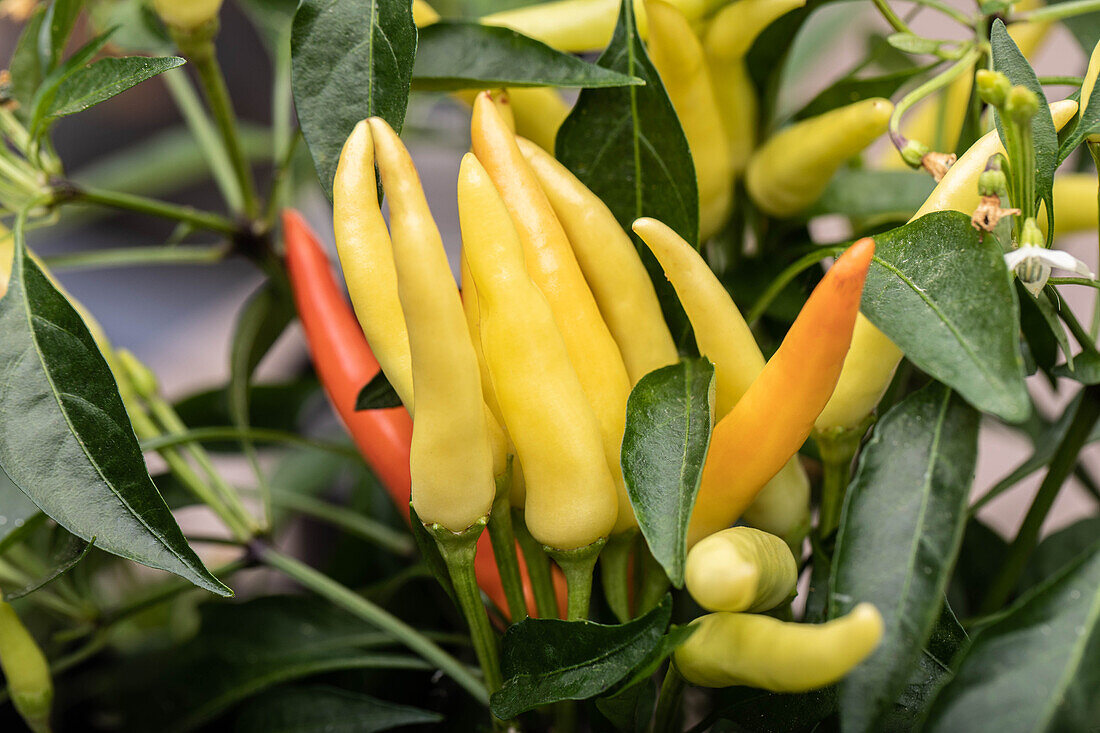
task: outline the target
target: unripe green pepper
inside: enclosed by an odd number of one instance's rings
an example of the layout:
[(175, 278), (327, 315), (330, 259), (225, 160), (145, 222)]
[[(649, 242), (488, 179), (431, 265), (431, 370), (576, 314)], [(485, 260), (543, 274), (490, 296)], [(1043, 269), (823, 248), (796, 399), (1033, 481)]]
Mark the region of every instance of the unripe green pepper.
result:
[(13, 704), (33, 733), (50, 733), (50, 714), (53, 698), (53, 685), (48, 663), (41, 649), (22, 623), (12, 606), (0, 600), (0, 668), (3, 672)]
[(154, 0), (154, 6), (157, 13), (164, 22), (171, 27), (185, 31), (193, 30), (215, 19), (218, 15), (223, 0)]
[(883, 622), (880, 614), (872, 604), (860, 603), (846, 616), (818, 625), (784, 622), (768, 616), (743, 613), (712, 613), (694, 620), (696, 631), (676, 650), (674, 658), (677, 669), (688, 682), (703, 687), (725, 687), (741, 685), (783, 693), (802, 692), (827, 686), (840, 680), (874, 650), (882, 636)]
[(758, 207), (773, 217), (781, 218), (794, 216), (814, 203), (821, 195), (835, 173), (846, 161), (860, 152), (886, 131), (893, 107), (890, 100), (872, 97), (797, 123), (775, 134), (755, 153), (750, 161), (746, 178), (747, 191)]
[(793, 595), (798, 573), (797, 563), (788, 545), (779, 537), (750, 527), (738, 526), (715, 533), (698, 542), (687, 555), (685, 575), (687, 588), (693, 599), (706, 610), (716, 611), (758, 613), (774, 608)]

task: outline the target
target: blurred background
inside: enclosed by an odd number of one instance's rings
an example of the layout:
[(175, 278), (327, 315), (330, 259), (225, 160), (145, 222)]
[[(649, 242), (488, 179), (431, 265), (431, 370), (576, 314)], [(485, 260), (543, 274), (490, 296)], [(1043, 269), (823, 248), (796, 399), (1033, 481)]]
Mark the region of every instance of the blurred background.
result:
[[(113, 343), (132, 350), (158, 374), (169, 398), (180, 398), (227, 382), (231, 335), (239, 308), (262, 280), (251, 264), (237, 258), (213, 264), (114, 268), (54, 267), (59, 279), (100, 320)], [(62, 120), (56, 128), (56, 146), (70, 178), (117, 190), (131, 190), (208, 210), (220, 210), (220, 198), (161, 78), (156, 78), (80, 115)], [(845, 73), (864, 56), (867, 35), (888, 30), (870, 2), (831, 3), (813, 15), (797, 42), (781, 90), (781, 108), (792, 111)], [(460, 243), (454, 188), (460, 157), (469, 145), (467, 110), (445, 96), (414, 92), (404, 130), (445, 242), (454, 256)], [(247, 145), (262, 182), (272, 154), (267, 128), (272, 124), (272, 66), (264, 41), (241, 6), (226, 0), (218, 44), (220, 58), (238, 114), (247, 127)], [(161, 245), (173, 235), (172, 224), (145, 217), (68, 209), (59, 226), (33, 232), (30, 246), (47, 259), (96, 249)], [(1031, 454), (1028, 439), (989, 419), (982, 430), (975, 495), (983, 493)], [(322, 195), (304, 145), (299, 145), (293, 199), (332, 250), (331, 208)], [(1039, 75), (1082, 75), (1087, 59), (1067, 29), (1055, 27), (1033, 59)], [(307, 370), (308, 356), (296, 325), (290, 329), (260, 367), (258, 381), (279, 382)], [(980, 516), (1003, 534), (1012, 536), (1041, 478), (1040, 472), (984, 508)], [(1061, 493), (1046, 525), (1047, 532), (1095, 511), (1094, 500), (1076, 483)], [(7, 64), (19, 31), (19, 15), (33, 0), (0, 1), (0, 64)], [(1068, 400), (1077, 386), (1068, 380), (1057, 393), (1040, 375), (1029, 382), (1041, 405), (1052, 413)], [(522, 2), (473, 1), (436, 4), (444, 16), (479, 14)], [(1098, 269), (1096, 233), (1059, 240), (1058, 244)], [(1062, 289), (1072, 307), (1088, 320), (1096, 290), (1066, 287)], [(944, 38), (953, 29), (937, 24), (935, 14), (921, 13), (912, 26), (929, 36)], [(843, 239), (844, 224), (824, 218), (812, 226), (821, 241)], [(173, 160), (172, 174), (150, 182), (140, 173), (149, 160)], [(1086, 465), (1100, 472), (1100, 447), (1086, 448)], [(89, 28), (78, 29), (76, 43), (89, 36)], [(1070, 88), (1047, 88), (1052, 99)], [(326, 413), (318, 393), (316, 414)], [(909, 3), (897, 2), (898, 12), (909, 11)]]

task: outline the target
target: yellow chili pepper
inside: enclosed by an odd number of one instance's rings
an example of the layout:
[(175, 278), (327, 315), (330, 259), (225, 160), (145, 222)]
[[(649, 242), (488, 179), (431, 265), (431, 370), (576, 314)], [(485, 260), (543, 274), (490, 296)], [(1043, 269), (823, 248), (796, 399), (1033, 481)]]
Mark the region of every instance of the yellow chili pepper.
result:
[[(815, 429), (820, 432), (856, 428), (866, 419), (881, 399), (903, 354), (893, 343), (861, 314), (857, 320), (850, 351), (832, 397), (815, 422)], [(978, 140), (949, 170), (910, 221), (935, 211), (954, 210), (969, 214), (979, 205), (978, 180), (990, 157), (1004, 150), (997, 131), (993, 130)], [(1077, 104), (1069, 99), (1050, 104), (1056, 129), (1060, 129), (1076, 114)]]
[[(531, 87), (527, 88), (512, 88), (490, 91), (491, 98), (509, 128), (518, 135), (530, 140), (546, 151), (553, 153), (557, 132), (571, 109), (557, 90), (547, 87)], [(480, 92), (491, 90), (462, 90), (454, 93), (453, 97), (471, 106)]]
[(728, 143), (702, 47), (689, 22), (681, 11), (661, 0), (647, 0), (646, 6), (650, 24), (648, 50), (680, 121), (689, 145), (696, 173), (699, 202), (699, 236), (703, 241), (717, 233), (728, 218), (732, 204), (732, 180), (731, 159)]
[(168, 25), (183, 30), (189, 30), (197, 28), (215, 19), (220, 11), (222, 0), (154, 0), (153, 5), (160, 18)]
[(882, 636), (883, 622), (880, 614), (872, 604), (860, 603), (846, 616), (818, 625), (783, 622), (769, 616), (741, 613), (712, 613), (695, 620), (696, 631), (675, 652), (675, 664), (685, 679), (693, 684), (708, 687), (749, 686), (777, 692), (802, 692), (826, 686), (839, 681), (874, 650)]
[(795, 590), (798, 572), (797, 563), (788, 545), (780, 537), (749, 527), (734, 527), (713, 534), (697, 543), (688, 554), (685, 569), (686, 586), (693, 599), (706, 610), (715, 611), (758, 613), (772, 609), (792, 596)]
[(467, 154), (461, 164), (458, 188), (459, 213), (465, 256), (478, 290), (484, 354), (504, 418), (524, 468), (527, 491), (524, 515), (531, 534), (540, 542), (555, 549), (569, 550), (588, 546), (607, 536), (615, 524), (618, 507), (614, 482), (603, 451), (599, 424), (569, 359), (569, 355), (546, 298), (526, 272), (523, 246), (507, 209), (487, 172), (473, 155)]
[[(1081, 89), (1080, 96), (1080, 110), (1083, 115), (1095, 86), (1098, 74), (1100, 74), (1100, 44), (1099, 42), (1092, 52)], [(1100, 142), (1100, 133), (1093, 133), (1086, 138), (1090, 142)]]
[(416, 401), (410, 461), (413, 507), (424, 523), (437, 523), (456, 533), (464, 530), (489, 513), (495, 494), (493, 461), (477, 360), (440, 236), (430, 212), (413, 163), (396, 133), (380, 118), (369, 119), (382, 180), (390, 206), (393, 253), (401, 305), (407, 324)]
[[(1053, 191), (1055, 204), (1054, 211), (1054, 233), (1055, 237), (1078, 232), (1096, 232), (1098, 224), (1097, 207), (1098, 179), (1095, 173), (1064, 173), (1055, 176)], [(1036, 217), (1041, 229), (1046, 233), (1046, 216), (1042, 212)]]
[(599, 422), (607, 462), (619, 493), (620, 507), (616, 531), (623, 531), (637, 525), (622, 478), (620, 462), (621, 443), (625, 426), (625, 407), (631, 385), (622, 357), (580, 269), (567, 237), (536, 177), (520, 151), (515, 138), (485, 93), (475, 101), (471, 129), (474, 152), (492, 179), (509, 211), (522, 243), (528, 272), (548, 302), (566, 346), (574, 369)]
[(781, 16), (794, 9), (805, 5), (805, 0), (736, 0), (717, 12), (706, 28), (703, 42), (711, 80), (726, 136), (733, 175), (739, 176), (745, 169), (756, 145), (758, 114), (757, 95), (745, 63), (745, 58), (755, 40), (765, 28)]
[[(746, 322), (727, 291), (697, 251), (670, 228), (655, 219), (641, 219), (634, 223), (634, 229), (652, 251), (675, 289), (691, 323), (699, 352), (707, 357), (715, 366), (715, 419), (720, 420), (730, 413), (765, 367), (765, 360)], [(809, 511), (809, 482), (798, 459), (795, 455), (767, 485), (756, 499), (762, 504), (750, 523), (786, 538), (808, 521)]]
[(679, 354), (664, 319), (653, 285), (633, 243), (606, 205), (567, 169), (550, 155), (526, 139), (518, 138), (517, 143), (550, 202), (568, 238), (578, 262), (598, 304), (600, 311), (618, 346), (632, 384), (655, 369), (678, 362)]
[(778, 536), (790, 543), (793, 551), (799, 551), (810, 527), (810, 506), (811, 488), (809, 479), (797, 453), (780, 470), (761, 490), (742, 516), (742, 520), (748, 525)]
[(747, 191), (758, 207), (774, 217), (790, 217), (805, 209), (818, 199), (835, 173), (846, 161), (860, 152), (886, 131), (894, 105), (887, 99), (874, 98), (857, 102), (796, 123), (773, 135), (751, 158), (746, 175)]
[(47, 660), (35, 640), (26, 629), (11, 605), (0, 600), (0, 668), (3, 672), (13, 705), (30, 729), (36, 733), (47, 733), (51, 730), (49, 721), (53, 698), (53, 684)]
[(440, 15), (431, 5), (424, 0), (413, 0), (412, 8), (414, 24), (419, 28), (426, 27), (440, 20)]

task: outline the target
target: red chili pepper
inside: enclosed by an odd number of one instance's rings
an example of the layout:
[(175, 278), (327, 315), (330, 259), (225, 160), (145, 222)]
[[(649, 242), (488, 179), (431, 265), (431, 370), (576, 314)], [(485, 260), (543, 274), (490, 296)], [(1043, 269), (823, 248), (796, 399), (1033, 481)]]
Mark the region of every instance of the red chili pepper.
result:
[[(397, 507), (408, 520), (411, 485), (409, 465), (412, 421), (404, 407), (357, 411), (355, 405), (359, 392), (378, 373), (380, 368), (343, 293), (334, 277), (331, 264), (309, 226), (296, 210), (284, 210), (283, 217), (287, 268), (299, 316), (316, 370), (327, 395), (367, 463), (379, 478)], [(475, 568), (479, 585), (502, 612), (507, 614), (507, 603), (487, 532), (479, 542)], [(534, 615), (534, 601), (521, 552), (519, 559), (530, 614)], [(565, 608), (564, 599), (560, 599), (560, 607)]]

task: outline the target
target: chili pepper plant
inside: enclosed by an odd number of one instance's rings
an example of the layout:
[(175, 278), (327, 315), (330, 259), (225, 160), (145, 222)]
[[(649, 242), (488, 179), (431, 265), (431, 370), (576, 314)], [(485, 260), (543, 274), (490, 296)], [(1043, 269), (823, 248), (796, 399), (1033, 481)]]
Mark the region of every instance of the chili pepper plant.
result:
[[(1087, 731), (1100, 716), (1100, 489), (1082, 450), (1100, 434), (1100, 299), (1075, 297), (1098, 287), (1089, 265), (1062, 248), (1075, 233), (1096, 244), (1100, 143), (1100, 0), (992, 2), (777, 0), (447, 0), (135, 0), (2, 0), (14, 37), (0, 89), (0, 729), (36, 731), (845, 731)], [(248, 265), (261, 281), (237, 313), (222, 382), (192, 395), (165, 381), (63, 286), (74, 270), (179, 265), (218, 267)], [(122, 110), (135, 85), (159, 86), (182, 120), (171, 148), (117, 144), (90, 174), (67, 161), (56, 133), (83, 134), (72, 118), (99, 104)], [(220, 62), (248, 30), (263, 40), (271, 64), (251, 75), (251, 89), (271, 92), (270, 126), (243, 125)], [(169, 238), (60, 253), (56, 224), (72, 234), (122, 215), (161, 222)], [(975, 481), (980, 431), (1026, 445), (989, 480)], [(1054, 37), (1083, 60), (1041, 77), (1029, 61)], [(276, 382), (256, 370), (278, 342), (298, 358)], [(451, 159), (446, 168), (418, 166), (409, 151), (429, 142)], [(218, 194), (220, 204), (192, 206), (181, 190), (190, 181)], [(1075, 493), (1074, 522), (1051, 524), (1052, 505)], [(140, 295), (118, 292), (127, 309), (141, 309)]]

